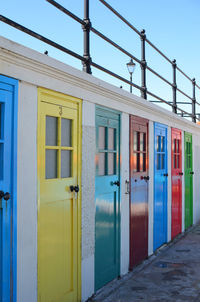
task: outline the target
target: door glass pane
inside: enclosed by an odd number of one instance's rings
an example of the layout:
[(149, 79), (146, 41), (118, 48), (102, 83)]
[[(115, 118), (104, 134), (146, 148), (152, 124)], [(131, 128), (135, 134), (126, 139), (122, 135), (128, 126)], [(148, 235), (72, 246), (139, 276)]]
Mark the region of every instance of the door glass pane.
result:
[(146, 133), (143, 133), (143, 151), (146, 151)]
[(140, 170), (142, 173), (143, 169), (143, 155), (144, 154), (140, 153)]
[(105, 175), (105, 153), (98, 153), (98, 175)]
[(143, 133), (140, 133), (140, 151), (143, 151), (144, 147), (144, 138)]
[(108, 128), (108, 149), (110, 150), (114, 150), (115, 148), (115, 129), (113, 128)]
[(176, 158), (176, 164), (177, 168), (180, 168), (179, 157), (179, 155), (177, 155)]
[(3, 129), (2, 125), (3, 121), (2, 114), (2, 105), (0, 102), (0, 139), (2, 139), (2, 127)]
[(3, 162), (4, 164), (3, 158), (3, 154), (4, 150), (3, 152), (4, 146), (4, 145), (2, 142), (0, 145), (0, 180), (3, 180), (3, 173), (4, 167)]
[(140, 172), (140, 153), (137, 153), (137, 172)]
[(114, 153), (108, 153), (108, 175), (113, 175), (114, 173)]
[(160, 154), (157, 154), (157, 158), (156, 160), (157, 162), (156, 161), (157, 170), (160, 170)]
[(160, 145), (159, 147), (160, 143), (160, 138), (159, 140), (160, 136), (157, 136), (156, 141), (156, 149), (158, 153), (160, 150)]
[(133, 153), (132, 157), (133, 155), (133, 172), (137, 172), (137, 154), (135, 153)]
[(174, 139), (173, 142), (173, 152), (176, 153), (176, 139)]
[(58, 124), (58, 118), (56, 117), (50, 116), (46, 116), (46, 145), (49, 146), (56, 146), (57, 144), (57, 140)]
[(165, 152), (164, 151), (165, 137), (161, 136), (161, 152)]
[(161, 169), (165, 169), (165, 155), (163, 154), (161, 154)]
[(45, 163), (46, 175), (46, 179), (50, 179), (57, 178), (57, 150), (46, 150), (46, 159)]
[(61, 146), (65, 146), (70, 147), (72, 146), (71, 137), (72, 121), (73, 120), (62, 118), (61, 121)]
[(137, 151), (137, 132), (134, 131), (133, 138), (133, 147), (134, 151)]
[(181, 140), (177, 139), (177, 151), (175, 152), (179, 153), (180, 152), (179, 148), (181, 147), (179, 147), (180, 143), (180, 141)]
[(140, 151), (140, 132), (137, 132), (137, 151)]
[(61, 178), (67, 178), (72, 176), (71, 173), (71, 163), (72, 155), (72, 151), (66, 150), (61, 150)]
[(174, 153), (173, 158), (173, 168), (176, 168), (176, 155)]
[(143, 171), (146, 171), (146, 153), (144, 153), (143, 156)]
[(105, 127), (99, 127), (99, 134), (98, 143), (99, 149), (105, 149)]

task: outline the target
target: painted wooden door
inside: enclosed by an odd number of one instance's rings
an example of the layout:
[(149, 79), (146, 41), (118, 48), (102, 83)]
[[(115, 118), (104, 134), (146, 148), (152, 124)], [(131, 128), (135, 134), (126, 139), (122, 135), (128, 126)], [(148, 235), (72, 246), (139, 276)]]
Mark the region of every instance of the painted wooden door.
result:
[(193, 173), (194, 175), (193, 168), (193, 163), (192, 144), (192, 134), (185, 132), (185, 138), (184, 142), (185, 148), (185, 229), (186, 229), (193, 224)]
[(129, 172), (130, 178), (130, 244), (130, 270), (132, 268), (143, 260), (148, 256), (148, 182), (149, 178), (148, 171), (148, 120), (138, 117), (134, 116), (130, 116), (130, 174)]
[(96, 168), (95, 191), (95, 203), (96, 207), (95, 226), (95, 288), (96, 290), (119, 275), (120, 255), (120, 176), (120, 156), (119, 152), (120, 136), (120, 115), (111, 111), (105, 110), (99, 107), (96, 110)]
[(171, 153), (171, 169), (172, 191), (172, 203), (171, 214), (172, 216), (171, 234), (172, 239), (180, 233), (181, 233), (182, 229), (182, 174), (183, 176), (182, 167), (182, 135), (181, 130), (173, 128), (172, 127), (171, 136), (171, 144), (172, 148)]
[(81, 109), (80, 100), (44, 89), (39, 89), (38, 159), (38, 193), (39, 197), (38, 204), (38, 302), (54, 301), (65, 302), (75, 302), (80, 301), (80, 218), (81, 211), (80, 198), (80, 169), (81, 161), (80, 157), (81, 141), (80, 132), (81, 134), (80, 119)]
[(14, 100), (17, 102), (17, 95), (15, 89), (17, 86), (17, 81), (15, 80), (0, 76), (0, 302), (8, 302), (15, 301), (16, 295), (12, 290), (16, 290), (15, 277), (14, 275), (16, 266), (16, 260), (15, 256), (16, 250), (14, 250), (14, 241), (16, 234), (16, 225), (14, 225), (16, 217), (16, 212), (14, 207), (16, 206), (16, 201), (13, 196), (16, 192), (14, 177), (16, 174), (16, 167), (14, 160), (16, 149), (14, 138), (16, 133), (14, 130), (14, 113), (13, 108), (15, 107)]
[(154, 144), (155, 142), (154, 163), (154, 251), (158, 248), (166, 242), (167, 242), (167, 186), (168, 182), (167, 177), (168, 177), (167, 156), (167, 126), (163, 125), (164, 124), (155, 123), (155, 139)]

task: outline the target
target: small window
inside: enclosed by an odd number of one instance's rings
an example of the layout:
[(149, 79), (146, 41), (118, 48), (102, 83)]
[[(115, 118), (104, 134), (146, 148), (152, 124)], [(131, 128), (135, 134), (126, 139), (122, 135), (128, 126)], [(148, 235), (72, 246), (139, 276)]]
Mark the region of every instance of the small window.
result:
[(58, 118), (56, 117), (50, 116), (46, 116), (46, 146), (57, 146), (58, 127)]
[(110, 150), (114, 150), (115, 148), (115, 129), (113, 128), (108, 128), (108, 149)]
[(62, 118), (61, 121), (61, 146), (70, 147), (72, 146), (71, 138), (71, 134), (72, 122), (70, 119)]
[(72, 151), (66, 150), (61, 150), (61, 178), (67, 178), (71, 177), (71, 169), (72, 155)]
[(114, 160), (114, 155), (116, 154), (112, 153), (109, 152), (108, 155), (108, 175), (113, 175), (114, 173), (114, 169), (115, 165)]
[(161, 154), (161, 168), (162, 170), (165, 169), (165, 154)]
[(161, 136), (160, 138), (161, 142), (161, 152), (162, 152), (166, 151), (164, 150), (165, 146), (165, 137)]
[(2, 143), (0, 143), (0, 180), (3, 180), (4, 164), (4, 144)]
[(99, 149), (100, 149), (104, 150), (105, 148), (105, 127), (101, 127), (103, 126), (99, 127), (99, 134), (98, 143)]
[(99, 176), (105, 175), (105, 153), (101, 152), (102, 153), (98, 153), (98, 175), (101, 175)]
[(134, 131), (133, 138), (133, 150), (136, 151), (137, 151), (137, 132)]
[(57, 152), (58, 154), (57, 150), (48, 150), (50, 149), (46, 150), (46, 159), (45, 163), (46, 171), (46, 179), (52, 179), (57, 178)]

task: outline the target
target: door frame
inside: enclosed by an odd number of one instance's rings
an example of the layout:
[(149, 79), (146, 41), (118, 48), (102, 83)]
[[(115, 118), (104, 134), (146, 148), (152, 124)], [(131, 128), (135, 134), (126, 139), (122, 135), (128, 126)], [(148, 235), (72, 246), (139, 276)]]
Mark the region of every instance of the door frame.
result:
[[(78, 169), (77, 174), (77, 178), (80, 190), (79, 191), (77, 199), (77, 204), (78, 202), (77, 209), (78, 213), (77, 214), (77, 228), (78, 232), (77, 237), (77, 245), (80, 247), (77, 252), (78, 255), (77, 260), (77, 291), (78, 301), (81, 301), (81, 223), (82, 225), (81, 218), (81, 210), (82, 206), (81, 202), (82, 196), (81, 184), (82, 162), (82, 100), (72, 96), (63, 93), (48, 89), (40, 87), (38, 87), (38, 113), (37, 136), (37, 207), (38, 205), (37, 212), (38, 212), (40, 205), (40, 182), (39, 184), (40, 176), (40, 170), (39, 166), (40, 166), (39, 160), (40, 148), (39, 140), (41, 136), (40, 129), (41, 131), (41, 123), (40, 116), (42, 99), (48, 98), (47, 103), (54, 104), (56, 102), (51, 102), (48, 97), (50, 96), (60, 100), (72, 105), (74, 104), (78, 105), (78, 123), (77, 144), (78, 144), (77, 157), (78, 162), (77, 165)], [(38, 237), (38, 223), (37, 225), (37, 239)], [(38, 247), (37, 249), (37, 258), (38, 256)], [(38, 277), (37, 280), (38, 283)], [(38, 243), (38, 238), (37, 241)]]
[[(118, 276), (120, 276), (121, 264), (121, 187), (122, 183), (121, 174), (121, 112), (114, 109), (111, 109), (100, 105), (96, 105), (95, 108), (95, 133), (96, 133), (97, 129), (97, 122), (96, 124), (97, 115), (102, 113), (102, 117), (105, 117), (105, 113), (107, 118), (111, 118), (112, 119), (114, 115), (119, 117), (115, 120), (118, 120), (119, 126), (119, 138), (118, 136), (119, 142), (119, 147), (118, 166), (118, 170), (120, 185), (118, 191), (119, 189), (118, 202), (119, 207), (119, 212), (117, 216), (118, 222), (117, 220), (119, 230), (118, 231), (118, 241), (117, 252), (118, 258), (117, 263), (118, 261), (118, 266), (117, 270), (118, 272)], [(95, 263), (96, 243), (96, 204), (95, 206), (95, 237), (94, 258), (94, 283), (95, 293), (96, 291), (96, 285), (95, 276), (96, 272)], [(96, 139), (95, 140), (95, 144), (96, 148), (95, 155), (97, 152), (97, 138), (95, 134)], [(95, 184), (96, 182), (96, 167), (95, 165)], [(95, 203), (96, 201), (96, 184), (95, 186)]]
[(18, 124), (18, 80), (13, 78), (8, 77), (0, 74), (0, 82), (8, 85), (12, 88), (7, 90), (12, 91), (12, 120), (12, 130), (13, 132), (11, 153), (12, 167), (13, 173), (9, 176), (11, 176), (11, 185), (12, 203), (13, 203), (11, 208), (12, 214), (11, 228), (12, 232), (12, 236), (11, 257), (12, 257), (11, 262), (11, 285), (12, 293), (11, 291), (12, 298), (12, 302), (17, 302), (17, 136), (18, 128), (17, 130)]

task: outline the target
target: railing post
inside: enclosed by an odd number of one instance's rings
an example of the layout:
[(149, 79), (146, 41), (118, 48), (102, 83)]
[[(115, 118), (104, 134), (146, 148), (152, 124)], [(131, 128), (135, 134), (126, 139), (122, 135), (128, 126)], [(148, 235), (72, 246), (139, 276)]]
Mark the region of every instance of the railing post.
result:
[(196, 82), (194, 77), (192, 80), (193, 90), (192, 105), (192, 120), (195, 124), (196, 122), (196, 99), (195, 90)]
[(147, 95), (146, 78), (146, 69), (147, 63), (145, 57), (145, 43), (146, 37), (145, 30), (143, 29), (140, 36), (141, 38), (141, 97), (145, 99), (147, 99)]
[(172, 61), (173, 75), (173, 84), (172, 88), (173, 92), (173, 106), (172, 108), (173, 112), (177, 114), (177, 105), (176, 94), (177, 90), (176, 77), (176, 60), (174, 60)]
[(90, 74), (92, 73), (91, 70), (91, 65), (90, 48), (90, 33), (91, 23), (89, 17), (89, 0), (84, 0), (84, 17), (83, 21), (86, 23), (82, 26), (84, 37), (84, 50), (83, 57), (86, 58), (86, 61), (82, 62), (83, 64), (83, 71)]

